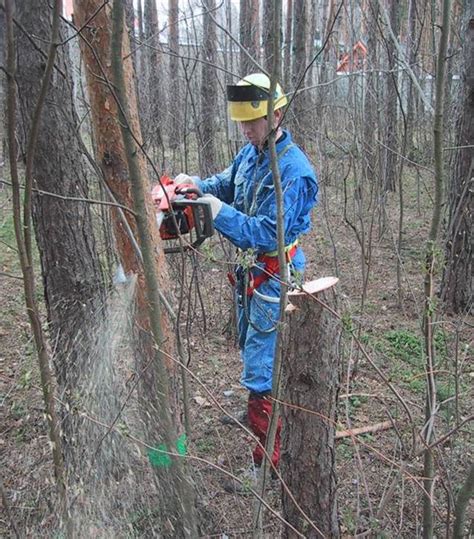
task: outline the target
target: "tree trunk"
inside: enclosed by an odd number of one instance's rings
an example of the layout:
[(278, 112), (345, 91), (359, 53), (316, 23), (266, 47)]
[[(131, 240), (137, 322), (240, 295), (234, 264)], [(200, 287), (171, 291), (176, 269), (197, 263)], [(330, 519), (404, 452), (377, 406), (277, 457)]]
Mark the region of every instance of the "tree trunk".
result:
[(474, 288), (473, 250), (472, 239), (474, 204), (474, 191), (473, 187), (474, 161), (472, 146), (474, 142), (474, 6), (472, 2), (467, 10), (467, 22), (463, 50), (464, 69), (462, 80), (462, 91), (458, 110), (457, 133), (456, 147), (460, 148), (456, 151), (451, 181), (449, 200), (449, 218), (445, 251), (446, 261), (443, 280), (442, 293), (446, 308), (453, 312), (460, 313), (472, 309)]
[[(322, 43), (326, 43), (325, 47), (322, 53), (322, 58), (319, 76), (319, 83), (321, 84), (336, 76), (336, 61), (337, 41), (336, 34), (337, 22), (334, 21), (336, 11), (335, 0), (323, 0), (321, 8), (322, 15), (321, 26), (321, 37)], [(325, 114), (326, 108), (328, 105), (328, 98), (330, 95), (330, 88), (324, 85), (317, 91), (316, 102), (316, 110), (319, 117)]]
[[(305, 87), (305, 73), (307, 57), (307, 8), (307, 4), (306, 0), (294, 0), (293, 25), (293, 33), (294, 39), (292, 65), (293, 65), (292, 78), (292, 85), (293, 89)], [(295, 97), (293, 111), (293, 136), (295, 140), (301, 147), (305, 148), (306, 134), (307, 102), (306, 95), (303, 93)]]
[(252, 58), (259, 63), (260, 35), (259, 8), (259, 0), (240, 0), (240, 43), (248, 54), (241, 50), (240, 55), (240, 76), (244, 76), (257, 71), (256, 64), (250, 59)]
[(216, 27), (208, 12), (214, 12), (216, 5), (216, 0), (204, 0), (203, 5), (204, 10), (203, 19), (203, 58), (206, 62), (202, 64), (201, 91), (201, 108), (202, 126), (201, 130), (202, 142), (202, 174), (205, 178), (217, 172), (217, 162), (216, 139), (218, 137), (216, 120), (218, 112), (218, 104), (217, 73), (214, 66), (216, 63)]
[[(5, 161), (6, 151), (6, 140), (5, 129), (6, 121), (5, 100), (6, 90), (5, 92), (6, 82), (6, 78), (2, 75), (0, 78), (0, 179), (4, 177), (2, 173)], [(5, 33), (3, 30), (5, 27), (5, 10), (0, 8), (0, 27), (2, 30), (0, 33), (0, 65), (5, 66), (5, 50), (6, 50), (4, 37)], [(0, 190), (4, 187), (0, 184)]]
[[(318, 29), (319, 20), (318, 19), (318, 10), (319, 4), (318, 0), (311, 0), (309, 7), (309, 20), (307, 38), (307, 46), (308, 64), (311, 63), (306, 81), (307, 86), (312, 86), (316, 83), (314, 74), (317, 64), (313, 62), (313, 60), (318, 52), (315, 46), (315, 41)], [(311, 97), (311, 100), (314, 104), (314, 98)]]
[(5, 73), (7, 77), (7, 121), (10, 173), (12, 192), (13, 221), (19, 262), (21, 267), (25, 305), (38, 358), (39, 373), (44, 405), (44, 416), (48, 429), (48, 435), (53, 461), (55, 479), (59, 497), (60, 513), (66, 526), (65, 532), (67, 537), (72, 536), (71, 521), (68, 510), (68, 497), (59, 421), (57, 415), (49, 349), (44, 330), (35, 286), (35, 266), (33, 258), (32, 221), (32, 196), (35, 153), (37, 149), (40, 121), (54, 69), (59, 30), (61, 2), (57, 0), (52, 7), (52, 21), (44, 67), (41, 87), (33, 115), (32, 127), (27, 146), (25, 171), (23, 181), (23, 192), (20, 191), (20, 182), (17, 163), (16, 120), (16, 51), (13, 26), (13, 0), (6, 0), (2, 6), (5, 10), (6, 58)]
[[(84, 327), (84, 321), (95, 319), (103, 305), (105, 294), (98, 254), (95, 246), (90, 205), (84, 202), (68, 201), (46, 195), (35, 195), (33, 199), (33, 214), (37, 244), (39, 249), (51, 341), (53, 345), (55, 366), (60, 398), (74, 408), (74, 397), (89, 359), (89, 350), (92, 345), (93, 333), (90, 327)], [(88, 180), (77, 134), (78, 124), (73, 108), (72, 82), (68, 72), (68, 57), (63, 48), (58, 48), (55, 65), (61, 70), (53, 79), (43, 111), (34, 162), (34, 176), (37, 189), (68, 197), (88, 197)], [(24, 148), (30, 135), (33, 120), (32, 115), (39, 97), (44, 71), (44, 56), (40, 54), (23, 32), (18, 31), (16, 37), (18, 45), (18, 58), (17, 83), (19, 89), (23, 144)], [(27, 4), (17, 4), (17, 19), (28, 33), (46, 41), (51, 39), (51, 12), (47, 0), (33, 0)], [(76, 436), (70, 414), (65, 413), (62, 426), (69, 458), (77, 451), (72, 439)]]
[[(99, 0), (76, 0), (74, 6), (78, 26), (82, 26), (95, 12), (95, 17), (88, 23), (81, 46), (86, 68), (92, 119), (97, 147), (97, 153), (107, 184), (121, 204), (131, 208), (132, 202), (128, 165), (120, 126), (117, 104), (111, 92), (111, 35), (110, 6), (98, 9), (103, 3)], [(163, 443), (164, 425), (159, 413), (162, 405), (161, 394), (160, 366), (156, 362), (154, 346), (150, 333), (150, 323), (148, 315), (148, 299), (145, 293), (144, 275), (141, 263), (123, 223), (114, 210), (114, 229), (120, 256), (125, 273), (138, 274), (137, 309), (136, 325), (138, 332), (138, 371), (141, 377), (140, 411), (147, 429), (148, 443), (155, 445)], [(180, 537), (188, 535), (179, 492), (183, 485), (174, 483), (166, 467), (155, 468), (158, 484), (159, 508), (163, 523), (168, 522), (172, 526), (161, 531), (166, 536)], [(144, 198), (145, 210), (141, 217), (146, 216), (155, 249), (156, 270), (160, 288), (168, 293), (172, 289), (163, 250), (156, 225), (156, 219), (150, 196)], [(128, 108), (128, 128), (135, 138), (137, 145), (142, 144), (137, 113), (137, 104), (132, 77), (131, 62), (128, 58), (124, 65), (125, 88)], [(178, 402), (178, 383), (176, 362), (169, 359), (163, 361), (167, 369), (171, 412), (177, 437), (182, 431)], [(163, 314), (161, 318), (162, 341), (157, 344), (167, 357), (176, 358), (176, 340), (171, 321)], [(150, 189), (143, 153), (139, 150), (134, 156), (148, 193)], [(123, 33), (122, 57), (128, 57), (129, 48), (128, 35)], [(127, 223), (136, 237), (136, 221), (127, 212)], [(176, 447), (165, 446), (168, 451), (175, 451)], [(159, 361), (164, 359), (161, 353)]]
[(365, 176), (370, 182), (375, 183), (379, 170), (377, 157), (379, 156), (378, 146), (375, 141), (379, 124), (376, 99), (378, 87), (378, 68), (379, 64), (378, 57), (377, 27), (379, 14), (379, 9), (378, 0), (368, 0), (368, 37), (367, 46), (368, 50), (367, 67), (368, 71), (365, 76), (366, 83), (364, 101), (364, 151), (363, 155), (364, 163)]
[[(388, 67), (389, 71), (386, 76), (386, 122), (384, 172), (383, 183), (382, 187), (383, 191), (395, 191), (396, 185), (396, 176), (398, 157), (397, 158), (398, 146), (398, 131), (397, 127), (398, 117), (398, 72), (397, 51), (392, 39), (387, 38), (386, 43), (388, 59)], [(399, 31), (399, 1), (392, 0), (389, 4), (389, 18), (393, 33), (397, 38)]]
[[(137, 45), (137, 37), (135, 31), (136, 27), (135, 22), (136, 21), (135, 14), (134, 4), (133, 0), (125, 0), (126, 19), (126, 23), (129, 36), (129, 40), (131, 45), (131, 50), (136, 49)], [(135, 76), (137, 72), (137, 65), (136, 63), (137, 53), (133, 51), (132, 58), (133, 65)]]
[[(414, 142), (413, 138), (416, 109), (416, 100), (413, 82), (411, 77), (407, 76), (407, 94), (406, 117), (406, 151), (409, 158), (413, 157)], [(417, 59), (417, 55), (418, 45), (416, 31), (417, 33), (417, 21), (416, 0), (410, 0), (409, 4), (408, 21), (407, 47), (408, 51), (408, 63), (414, 70)]]
[(274, 13), (275, 9), (273, 0), (263, 0), (263, 7), (262, 30), (262, 36), (263, 52), (264, 56), (263, 61), (264, 68), (270, 73), (273, 65), (274, 43), (274, 28), (273, 30)]
[[(474, 464), (471, 464), (467, 477), (461, 489), (460, 490), (456, 500), (455, 511), (455, 520), (453, 530), (453, 539), (461, 539), (466, 536), (465, 533), (464, 526), (466, 515), (466, 510), (474, 493)], [(472, 522), (471, 524), (471, 531), (472, 529)]]
[(168, 100), (168, 114), (170, 129), (169, 144), (172, 149), (178, 148), (182, 138), (181, 134), (182, 130), (182, 119), (180, 99), (181, 95), (180, 89), (179, 70), (180, 59), (179, 58), (180, 51), (179, 40), (179, 4), (178, 0), (169, 0), (168, 7), (168, 44), (170, 52), (169, 65), (169, 72), (170, 82)]
[(293, 0), (287, 0), (285, 35), (284, 45), (283, 76), (284, 89), (287, 93), (290, 87), (292, 68), (292, 61), (291, 46), (292, 42), (293, 16)]
[(163, 69), (160, 48), (157, 6), (155, 0), (145, 0), (144, 11), (144, 37), (147, 44), (144, 57), (146, 64), (145, 75), (146, 81), (146, 94), (143, 98), (144, 102), (144, 112), (145, 116), (142, 120), (141, 124), (145, 130), (143, 134), (145, 146), (156, 151), (157, 147), (162, 145), (161, 129), (163, 105), (164, 101), (162, 83), (162, 78)]
[[(290, 305), (287, 309), (286, 356), (283, 366), (282, 413), (283, 417), (282, 462), (282, 477), (299, 505), (299, 510), (285, 489), (282, 498), (284, 518), (307, 537), (339, 537), (336, 496), (335, 441), (336, 409), (339, 381), (339, 356), (338, 352), (339, 326), (328, 310), (315, 300), (304, 293), (293, 292), (289, 294)], [(313, 289), (318, 299), (330, 306), (334, 304), (333, 290), (324, 291), (336, 283), (338, 279), (330, 278), (314, 281), (305, 286), (315, 285)], [(307, 516), (311, 523), (302, 516), (301, 509)], [(283, 536), (292, 537), (288, 530)]]
[(433, 487), (435, 475), (435, 463), (432, 450), (430, 446), (433, 436), (438, 408), (437, 404), (436, 353), (434, 333), (437, 322), (435, 304), (435, 274), (438, 270), (438, 263), (436, 253), (438, 249), (438, 238), (442, 214), (444, 183), (443, 139), (444, 131), (444, 98), (446, 57), (450, 22), (451, 0), (443, 0), (442, 20), (436, 67), (436, 96), (433, 129), (434, 180), (432, 217), (426, 247), (424, 281), (424, 301), (423, 324), (425, 362), (426, 384), (425, 407), (425, 423), (423, 435), (423, 441), (426, 447), (424, 451), (423, 480), (424, 491), (423, 500), (423, 539), (432, 539), (434, 535), (434, 525), (433, 510), (435, 491)]

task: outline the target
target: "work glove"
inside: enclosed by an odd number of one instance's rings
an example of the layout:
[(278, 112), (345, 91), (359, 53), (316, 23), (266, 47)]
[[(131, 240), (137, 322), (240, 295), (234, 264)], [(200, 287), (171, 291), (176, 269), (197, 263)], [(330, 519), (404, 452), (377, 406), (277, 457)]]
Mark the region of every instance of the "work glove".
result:
[(195, 183), (192, 177), (186, 174), (182, 173), (179, 173), (174, 179), (174, 183), (177, 187), (178, 186), (182, 184), (192, 184), (194, 185)]
[(216, 218), (222, 208), (223, 202), (216, 197), (210, 194), (206, 194), (201, 198), (205, 201), (208, 202), (211, 208), (212, 216), (213, 220)]

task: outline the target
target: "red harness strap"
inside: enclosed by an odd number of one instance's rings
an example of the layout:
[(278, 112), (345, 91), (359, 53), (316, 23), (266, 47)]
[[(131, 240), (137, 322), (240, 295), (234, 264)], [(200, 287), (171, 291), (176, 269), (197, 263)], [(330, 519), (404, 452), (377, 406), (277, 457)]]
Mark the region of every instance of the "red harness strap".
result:
[[(270, 256), (263, 254), (257, 256), (257, 261), (263, 263), (264, 265), (260, 274), (255, 277), (254, 278), (250, 272), (250, 282), (247, 291), (247, 295), (251, 296), (254, 290), (256, 289), (273, 276), (279, 273), (279, 263), (278, 256)], [(293, 258), (299, 245), (295, 244), (290, 250), (286, 252), (286, 256), (288, 263)]]

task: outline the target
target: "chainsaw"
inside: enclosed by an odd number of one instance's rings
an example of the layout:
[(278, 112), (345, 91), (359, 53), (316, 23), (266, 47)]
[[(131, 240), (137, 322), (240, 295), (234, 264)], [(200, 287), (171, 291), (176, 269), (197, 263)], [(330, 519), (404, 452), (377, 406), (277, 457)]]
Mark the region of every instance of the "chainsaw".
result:
[(189, 240), (183, 247), (179, 246), (164, 248), (165, 253), (176, 253), (185, 250), (198, 248), (205, 240), (213, 235), (214, 231), (212, 212), (209, 203), (202, 199), (202, 192), (193, 184), (181, 184), (177, 187), (172, 179), (162, 175), (160, 183), (153, 188), (151, 194), (155, 208), (157, 221), (161, 238), (166, 241), (178, 239), (182, 235), (189, 234)]

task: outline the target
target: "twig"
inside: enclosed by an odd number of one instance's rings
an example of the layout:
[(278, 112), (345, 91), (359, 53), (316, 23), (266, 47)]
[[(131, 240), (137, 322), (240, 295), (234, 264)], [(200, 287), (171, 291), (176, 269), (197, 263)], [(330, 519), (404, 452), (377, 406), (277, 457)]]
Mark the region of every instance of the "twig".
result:
[(23, 276), (13, 275), (6, 272), (0, 271), (0, 276), (2, 276), (11, 278), (21, 280), (23, 280)]
[[(92, 199), (81, 197), (73, 197), (69, 196), (61, 195), (47, 191), (35, 188), (32, 188), (32, 191), (40, 195), (43, 195), (68, 201), (82, 202), (86, 203), (109, 206), (116, 207), (128, 212), (135, 216), (137, 215), (133, 210), (125, 206), (115, 202), (109, 202), (100, 200)], [(0, 180), (0, 183), (10, 186), (13, 184), (5, 180)], [(25, 186), (19, 185), (20, 189), (25, 189)]]

